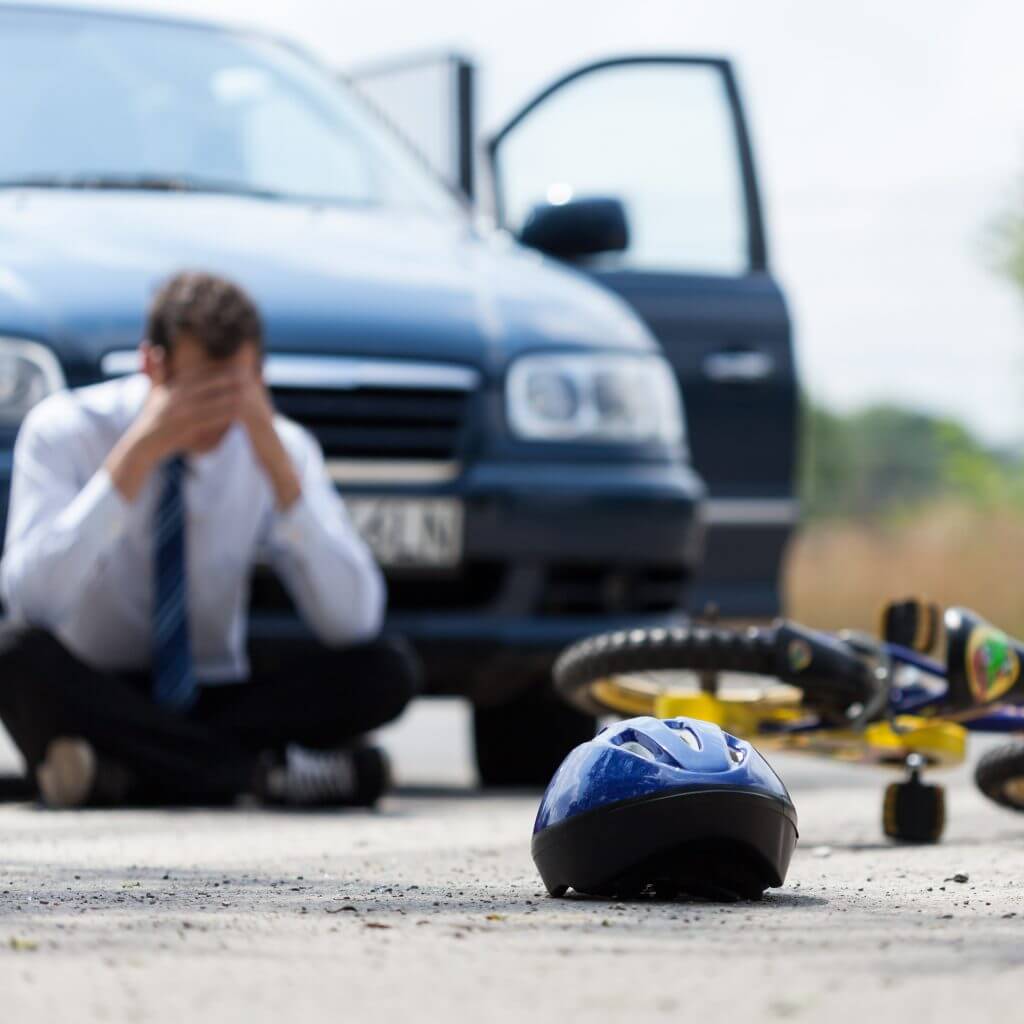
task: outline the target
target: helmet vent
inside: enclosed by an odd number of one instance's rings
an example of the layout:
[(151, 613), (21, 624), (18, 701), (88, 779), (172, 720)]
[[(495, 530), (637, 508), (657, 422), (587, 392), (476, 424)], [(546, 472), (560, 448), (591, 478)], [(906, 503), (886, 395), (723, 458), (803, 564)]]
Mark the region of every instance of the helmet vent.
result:
[(655, 760), (655, 756), (648, 748), (634, 740), (630, 740), (620, 744), (620, 749), (624, 750), (642, 757), (647, 760)]
[(629, 752), (650, 761), (658, 762), (676, 767), (680, 766), (676, 759), (656, 741), (639, 730), (627, 729), (614, 736), (611, 740), (618, 748)]
[(682, 741), (696, 751), (701, 751), (701, 746), (700, 741), (694, 732), (688, 728), (683, 728), (679, 730), (679, 736)]
[(669, 719), (664, 721), (664, 724), (678, 733), (681, 740), (694, 750), (698, 751), (702, 750), (702, 745), (700, 740), (696, 733), (684, 722), (678, 719)]

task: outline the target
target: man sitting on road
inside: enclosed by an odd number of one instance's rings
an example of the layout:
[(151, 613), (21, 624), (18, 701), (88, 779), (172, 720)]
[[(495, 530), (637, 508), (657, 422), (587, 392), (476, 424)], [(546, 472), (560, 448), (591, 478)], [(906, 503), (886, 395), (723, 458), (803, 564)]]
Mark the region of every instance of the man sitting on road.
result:
[[(22, 753), (43, 800), (52, 807), (123, 803), (225, 803), (245, 794), (279, 803), (371, 805), (387, 787), (387, 764), (382, 751), (360, 744), (359, 736), (399, 715), (415, 691), (417, 672), (408, 650), (399, 642), (378, 638), (385, 598), (381, 574), (347, 517), (314, 439), (297, 424), (276, 415), (262, 377), (262, 328), (256, 307), (238, 287), (213, 275), (181, 272), (162, 286), (150, 311), (147, 338), (140, 347), (143, 373), (49, 396), (28, 414), (17, 440), (5, 551), (0, 568), (0, 584), (10, 619), (0, 630), (0, 716)], [(323, 646), (309, 644), (278, 668), (246, 663), (246, 627), (250, 572), (259, 558), (273, 566)]]

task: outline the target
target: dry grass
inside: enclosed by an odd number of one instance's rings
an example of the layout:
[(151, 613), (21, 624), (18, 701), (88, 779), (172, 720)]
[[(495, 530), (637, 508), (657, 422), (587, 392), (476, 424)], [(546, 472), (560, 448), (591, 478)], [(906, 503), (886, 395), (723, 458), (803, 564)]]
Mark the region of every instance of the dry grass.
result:
[(922, 596), (942, 603), (968, 606), (1012, 634), (1024, 638), (1024, 512), (1008, 508), (992, 509), (949, 503), (927, 508), (903, 521), (888, 523), (823, 522), (806, 527), (790, 546), (785, 576), (786, 611), (790, 617), (809, 625), (830, 629), (846, 626), (876, 631), (880, 606), (888, 597)]

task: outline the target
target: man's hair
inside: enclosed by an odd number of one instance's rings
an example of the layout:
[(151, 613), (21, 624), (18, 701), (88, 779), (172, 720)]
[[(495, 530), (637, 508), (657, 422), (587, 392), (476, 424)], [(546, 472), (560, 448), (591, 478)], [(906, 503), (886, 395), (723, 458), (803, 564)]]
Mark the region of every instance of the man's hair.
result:
[(210, 358), (219, 359), (231, 357), (247, 342), (262, 348), (262, 327), (260, 315), (254, 303), (241, 287), (226, 279), (206, 272), (184, 271), (176, 274), (162, 284), (156, 294), (149, 311), (147, 325), (147, 339), (151, 345), (160, 346), (169, 354), (182, 334), (187, 334), (195, 338)]

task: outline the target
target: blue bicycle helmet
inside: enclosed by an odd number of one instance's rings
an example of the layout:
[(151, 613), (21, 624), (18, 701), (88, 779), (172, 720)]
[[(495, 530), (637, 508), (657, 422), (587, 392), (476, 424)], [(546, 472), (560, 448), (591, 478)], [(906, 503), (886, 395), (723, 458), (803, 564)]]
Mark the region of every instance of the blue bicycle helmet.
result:
[(561, 896), (571, 887), (579, 893), (628, 897), (652, 890), (660, 896), (691, 895), (730, 900), (760, 898), (766, 888), (782, 885), (797, 838), (797, 814), (784, 784), (754, 747), (698, 719), (637, 717), (605, 728), (592, 740), (572, 750), (553, 777), (541, 801), (534, 828), (531, 853), (550, 895)]

